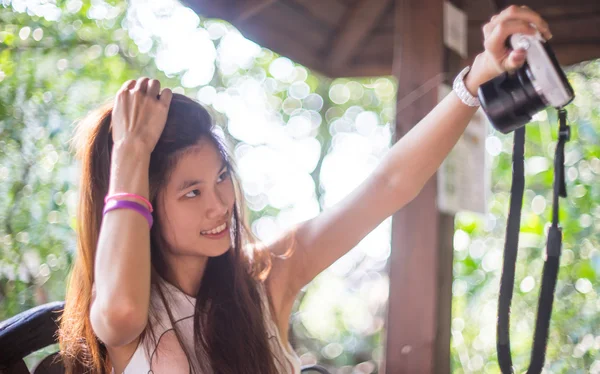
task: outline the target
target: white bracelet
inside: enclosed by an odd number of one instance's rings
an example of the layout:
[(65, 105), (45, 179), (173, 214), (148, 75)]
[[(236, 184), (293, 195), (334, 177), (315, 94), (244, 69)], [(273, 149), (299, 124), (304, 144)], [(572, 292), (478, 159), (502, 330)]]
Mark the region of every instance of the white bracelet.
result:
[(456, 77), (453, 83), (453, 90), (461, 101), (466, 105), (471, 107), (475, 107), (480, 106), (480, 102), (478, 98), (473, 96), (467, 89), (464, 83), (464, 79), (465, 75), (469, 72), (470, 66), (465, 67)]

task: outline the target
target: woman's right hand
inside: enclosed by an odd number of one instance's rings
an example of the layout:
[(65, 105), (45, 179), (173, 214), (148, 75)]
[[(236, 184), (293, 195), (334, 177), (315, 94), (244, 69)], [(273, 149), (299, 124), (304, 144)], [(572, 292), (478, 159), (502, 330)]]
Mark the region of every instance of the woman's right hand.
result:
[(153, 151), (164, 128), (172, 97), (172, 91), (166, 87), (161, 93), (159, 80), (143, 77), (137, 80), (130, 80), (124, 83), (122, 87), (117, 93), (111, 118), (112, 136), (115, 146), (128, 142), (138, 143), (148, 155)]

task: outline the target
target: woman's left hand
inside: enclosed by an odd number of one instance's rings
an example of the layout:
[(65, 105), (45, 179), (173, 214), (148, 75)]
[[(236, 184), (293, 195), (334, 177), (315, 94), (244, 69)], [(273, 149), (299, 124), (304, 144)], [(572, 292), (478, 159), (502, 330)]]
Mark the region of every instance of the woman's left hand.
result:
[(482, 84), (506, 71), (514, 71), (525, 63), (526, 50), (513, 50), (507, 47), (505, 43), (509, 36), (518, 33), (533, 35), (538, 30), (547, 41), (552, 37), (547, 22), (537, 13), (525, 6), (512, 5), (494, 16), (483, 26), (484, 42), (485, 51), (477, 55), (470, 70), (465, 79), (465, 85), (472, 94), (476, 95), (478, 87)]

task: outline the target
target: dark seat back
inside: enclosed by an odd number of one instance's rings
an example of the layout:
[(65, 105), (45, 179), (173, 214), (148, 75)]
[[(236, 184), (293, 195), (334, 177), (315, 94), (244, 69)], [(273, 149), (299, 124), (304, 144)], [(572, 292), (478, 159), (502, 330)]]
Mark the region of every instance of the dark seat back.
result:
[(317, 365), (308, 365), (302, 367), (301, 372), (302, 373), (312, 374), (316, 373), (325, 374), (329, 374), (331, 373), (324, 368), (324, 367)]
[[(0, 323), (0, 374), (28, 374), (30, 373), (23, 359), (30, 354), (57, 342), (58, 320), (64, 308), (64, 302), (52, 302), (35, 307), (23, 312)], [(37, 374), (61, 374), (65, 372), (59, 355), (55, 353), (44, 358), (31, 372)]]

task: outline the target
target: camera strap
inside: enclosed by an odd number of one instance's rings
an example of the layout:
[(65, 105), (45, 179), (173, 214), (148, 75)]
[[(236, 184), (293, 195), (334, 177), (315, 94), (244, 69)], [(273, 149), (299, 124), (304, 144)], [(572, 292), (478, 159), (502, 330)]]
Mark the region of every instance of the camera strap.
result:
[[(570, 128), (566, 123), (566, 111), (561, 107), (558, 111), (559, 121), (559, 136), (555, 154), (554, 168), (553, 205), (552, 224), (549, 228), (541, 288), (539, 296), (535, 330), (528, 374), (541, 373), (544, 364), (548, 333), (559, 266), (562, 243), (562, 231), (559, 225), (559, 197), (567, 197), (564, 166), (564, 150), (565, 144), (570, 138)], [(513, 156), (513, 177), (511, 189), (510, 207), (508, 217), (498, 307), (497, 336), (497, 352), (499, 365), (503, 374), (514, 374), (510, 346), (510, 308), (514, 287), (515, 267), (517, 256), (524, 185), (524, 158), (525, 126), (515, 130)]]

